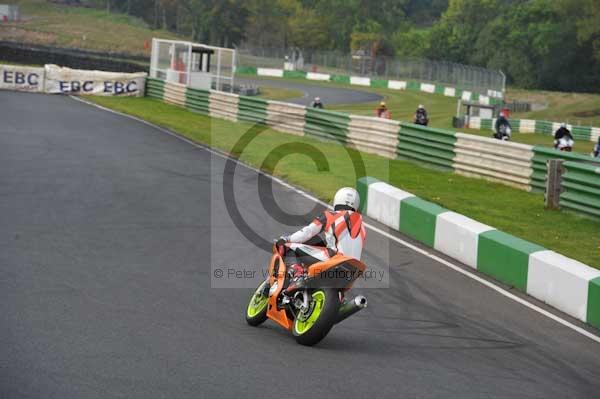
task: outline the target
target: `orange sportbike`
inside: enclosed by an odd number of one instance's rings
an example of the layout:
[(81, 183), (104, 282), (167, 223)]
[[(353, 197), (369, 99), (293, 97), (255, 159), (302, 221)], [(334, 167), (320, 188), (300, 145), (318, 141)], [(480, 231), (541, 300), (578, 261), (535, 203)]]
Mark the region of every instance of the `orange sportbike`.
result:
[[(363, 275), (366, 266), (358, 260), (338, 254), (312, 264), (305, 268), (301, 286), (294, 289), (292, 293), (286, 290), (290, 285), (291, 277), (287, 271), (283, 256), (286, 248), (273, 246), (273, 253), (268, 270), (268, 277), (252, 294), (246, 312), (246, 322), (252, 326), (257, 326), (270, 319), (292, 332), (298, 344), (311, 346), (322, 340), (329, 332), (333, 326), (367, 306), (367, 299), (360, 295), (350, 300), (345, 299), (345, 295), (359, 277)], [(300, 247), (307, 253), (314, 253), (318, 251), (327, 251), (327, 248), (298, 244), (286, 244), (287, 249), (291, 246)]]

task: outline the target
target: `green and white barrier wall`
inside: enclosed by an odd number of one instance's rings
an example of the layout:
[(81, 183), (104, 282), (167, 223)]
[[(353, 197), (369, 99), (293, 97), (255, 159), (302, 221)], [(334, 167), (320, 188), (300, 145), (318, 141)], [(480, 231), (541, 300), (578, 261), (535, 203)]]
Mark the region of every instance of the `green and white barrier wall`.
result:
[[(549, 148), (502, 141), (479, 136), (426, 127), (403, 122), (364, 116), (359, 116), (274, 101), (269, 101), (222, 92), (191, 89), (183, 85), (149, 78), (146, 91), (148, 95), (202, 114), (233, 121), (265, 124), (281, 132), (333, 141), (365, 152), (379, 155), (391, 159), (405, 159), (430, 167), (454, 172), (465, 176), (482, 178), (503, 183), (523, 190), (543, 192), (546, 185), (547, 159), (560, 158), (575, 164), (600, 166), (600, 160), (579, 154), (562, 152)], [(572, 167), (565, 177), (566, 192), (561, 203), (564, 208), (590, 216), (600, 218), (595, 201), (600, 200), (600, 175), (581, 172)], [(581, 179), (585, 175), (588, 182), (575, 184), (574, 179)]]
[(370, 177), (363, 177), (358, 180), (357, 188), (361, 196), (361, 212), (399, 232), (464, 264), (503, 283), (516, 288), (576, 318), (600, 328), (600, 271), (537, 245), (508, 234), (459, 214), (445, 209), (433, 203), (422, 200), (412, 194)]
[(298, 71), (287, 71), (282, 69), (247, 67), (238, 67), (236, 72), (240, 74), (280, 78), (288, 77), (319, 81), (328, 81), (375, 88), (386, 88), (394, 90), (408, 90), (439, 94), (447, 96), (460, 98), (465, 101), (472, 101), (487, 105), (503, 104), (504, 92), (493, 90), (487, 90), (484, 94), (449, 86), (424, 82), (392, 80), (353, 76), (335, 75), (322, 73)]
[[(515, 119), (509, 119), (513, 132), (526, 133), (536, 133), (552, 135), (560, 127), (561, 123), (541, 120)], [(567, 128), (571, 131), (575, 139), (578, 140), (597, 142), (600, 135), (600, 127), (580, 126), (567, 124)], [(496, 118), (488, 118), (470, 117), (468, 127), (473, 129), (486, 130), (493, 130), (496, 122)]]

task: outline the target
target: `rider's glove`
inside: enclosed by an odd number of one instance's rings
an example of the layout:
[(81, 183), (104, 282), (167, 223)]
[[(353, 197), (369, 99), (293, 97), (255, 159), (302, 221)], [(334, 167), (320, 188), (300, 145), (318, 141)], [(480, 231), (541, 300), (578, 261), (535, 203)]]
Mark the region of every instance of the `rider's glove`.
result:
[(287, 242), (288, 242), (287, 237), (283, 236), (276, 241), (275, 245), (278, 247), (284, 246)]

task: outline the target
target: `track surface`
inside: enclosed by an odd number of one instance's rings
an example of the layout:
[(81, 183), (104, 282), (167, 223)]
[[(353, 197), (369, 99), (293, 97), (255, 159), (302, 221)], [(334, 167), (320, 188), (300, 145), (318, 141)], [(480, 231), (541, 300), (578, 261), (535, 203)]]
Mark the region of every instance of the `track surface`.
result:
[(336, 88), (293, 82), (287, 80), (275, 79), (262, 79), (236, 78), (236, 83), (246, 84), (250, 84), (258, 86), (267, 86), (271, 87), (293, 89), (301, 91), (305, 94), (303, 97), (286, 100), (288, 102), (304, 105), (310, 105), (315, 97), (320, 97), (326, 108), (328, 104), (347, 104), (372, 102), (380, 100), (383, 97), (375, 93), (365, 91), (342, 88)]
[[(269, 398), (273, 397), (514, 398), (593, 398), (600, 392), (600, 345), (403, 246), (391, 243), (391, 288), (362, 291), (369, 297), (369, 308), (337, 326), (319, 346), (310, 348), (298, 346), (290, 335), (269, 322), (258, 328), (248, 327), (242, 319), (250, 289), (211, 289), (211, 265), (265, 265), (269, 254), (256, 249), (237, 230), (226, 212), (222, 195), (223, 159), (138, 122), (99, 110), (66, 97), (0, 92), (0, 347), (0, 398)], [(256, 197), (257, 173), (238, 166), (235, 183), (240, 213), (266, 239), (292, 230), (268, 217)], [(314, 205), (285, 187), (273, 185), (276, 200), (299, 213)], [(388, 241), (371, 231), (368, 238), (366, 263), (379, 262), (374, 253)]]

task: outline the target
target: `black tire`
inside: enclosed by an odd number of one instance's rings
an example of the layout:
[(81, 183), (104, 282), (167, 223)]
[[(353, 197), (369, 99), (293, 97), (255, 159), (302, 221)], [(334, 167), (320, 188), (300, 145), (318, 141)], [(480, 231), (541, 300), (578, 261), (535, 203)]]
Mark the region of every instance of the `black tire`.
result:
[(322, 340), (329, 332), (337, 320), (340, 303), (338, 290), (329, 288), (323, 289), (315, 289), (308, 291), (312, 298), (322, 292), (324, 299), (319, 316), (308, 329), (302, 331), (297, 330), (301, 317), (293, 322), (292, 332), (297, 342), (302, 345), (311, 346), (316, 344)]
[[(253, 326), (257, 326), (263, 323), (267, 320), (268, 296), (266, 298), (262, 293), (264, 289), (264, 285), (268, 283), (265, 281), (255, 290), (249, 300), (248, 306), (246, 312), (246, 321), (249, 325)], [(261, 301), (265, 299), (267, 300), (264, 306), (260, 311), (255, 313), (250, 311), (250, 306), (253, 302), (257, 300), (259, 297)]]

